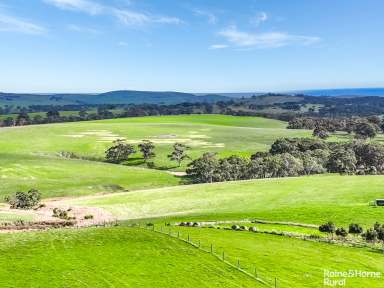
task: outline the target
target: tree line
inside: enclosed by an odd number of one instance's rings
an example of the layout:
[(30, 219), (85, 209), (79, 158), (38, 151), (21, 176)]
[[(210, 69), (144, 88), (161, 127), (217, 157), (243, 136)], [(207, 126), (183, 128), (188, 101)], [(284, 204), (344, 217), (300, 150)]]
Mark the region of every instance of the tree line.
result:
[(384, 119), (378, 116), (370, 116), (368, 117), (337, 118), (332, 118), (298, 117), (290, 120), (287, 127), (289, 129), (306, 129), (313, 130), (313, 135), (323, 139), (327, 138), (329, 134), (338, 131), (342, 131), (346, 132), (350, 134), (354, 134), (355, 138), (364, 139), (370, 138), (374, 138), (377, 134), (377, 133), (384, 132)]
[(351, 143), (342, 143), (326, 142), (320, 139), (300, 138), (283, 138), (275, 141), (268, 152), (258, 152), (254, 154), (249, 158), (234, 156), (219, 159), (215, 153), (205, 153), (199, 158), (194, 160), (188, 165), (187, 174), (194, 183), (205, 183), (240, 180), (253, 179), (297, 176), (306, 175), (327, 173), (354, 174), (362, 175), (369, 174), (384, 174), (384, 146), (376, 143), (367, 143), (359, 140)]

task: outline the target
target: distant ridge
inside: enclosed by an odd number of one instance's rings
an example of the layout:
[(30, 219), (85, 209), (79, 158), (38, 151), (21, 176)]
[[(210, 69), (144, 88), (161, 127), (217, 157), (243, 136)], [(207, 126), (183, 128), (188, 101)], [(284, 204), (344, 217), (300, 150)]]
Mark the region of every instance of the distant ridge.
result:
[(190, 93), (174, 92), (170, 91), (166, 92), (140, 91), (126, 90), (122, 90), (96, 94), (68, 93), (49, 94), (8, 93), (0, 93), (0, 105), (16, 105), (20, 106), (39, 105), (59, 105), (100, 104), (177, 104), (185, 102), (194, 103), (203, 102), (214, 103), (212, 102), (231, 100), (228, 97), (220, 95), (203, 95), (199, 96)]
[(384, 97), (384, 88), (341, 88), (337, 89), (325, 89), (305, 90), (299, 91), (289, 92), (290, 94), (295, 93), (300, 93), (311, 96), (379, 96)]

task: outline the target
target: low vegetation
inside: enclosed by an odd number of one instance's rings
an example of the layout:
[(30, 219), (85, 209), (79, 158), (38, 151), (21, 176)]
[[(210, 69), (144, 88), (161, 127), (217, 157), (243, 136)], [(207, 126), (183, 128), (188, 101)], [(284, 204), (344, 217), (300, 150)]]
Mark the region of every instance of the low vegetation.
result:
[(31, 189), (27, 192), (17, 192), (12, 196), (7, 196), (5, 197), (5, 201), (9, 203), (11, 209), (31, 209), (38, 206), (40, 202), (41, 198), (41, 195), (39, 191), (35, 189)]

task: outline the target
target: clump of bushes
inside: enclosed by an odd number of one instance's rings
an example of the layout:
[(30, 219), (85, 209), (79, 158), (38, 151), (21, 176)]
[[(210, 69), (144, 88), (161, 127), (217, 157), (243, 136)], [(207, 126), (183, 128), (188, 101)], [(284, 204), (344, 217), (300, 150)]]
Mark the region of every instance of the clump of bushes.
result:
[(341, 227), (342, 228), (337, 228), (335, 232), (337, 236), (343, 237), (343, 238), (347, 236), (348, 234), (349, 233), (345, 230), (347, 229), (345, 229)]
[(319, 226), (319, 231), (322, 232), (328, 233), (332, 234), (335, 233), (336, 227), (335, 229), (335, 224), (332, 222), (328, 222)]
[(41, 199), (41, 195), (39, 191), (35, 189), (31, 189), (27, 192), (16, 192), (14, 196), (9, 196), (5, 197), (5, 201), (10, 204), (10, 208), (13, 209), (31, 209), (37, 206), (39, 203)]
[(257, 228), (255, 226), (251, 226), (251, 228), (250, 226), (248, 230), (251, 232), (257, 232)]
[(237, 230), (235, 231), (240, 230), (240, 226), (236, 225), (233, 225), (231, 226), (232, 230)]
[(349, 231), (347, 231), (351, 234), (359, 234), (363, 233), (363, 228), (358, 224), (353, 223), (349, 225)]
[(54, 208), (53, 210), (53, 214), (52, 216), (60, 219), (67, 220), (72, 220), (76, 219), (76, 217), (72, 217), (67, 213), (71, 211), (71, 209), (63, 210), (59, 208)]
[(86, 215), (84, 217), (85, 220), (89, 220), (94, 218), (94, 216), (90, 214)]

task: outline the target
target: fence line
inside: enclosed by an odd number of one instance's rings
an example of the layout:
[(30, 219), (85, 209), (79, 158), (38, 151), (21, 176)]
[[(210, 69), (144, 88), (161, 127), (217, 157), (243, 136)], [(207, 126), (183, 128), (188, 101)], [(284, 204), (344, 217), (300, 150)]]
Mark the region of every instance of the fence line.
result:
[(165, 235), (177, 239), (194, 247), (215, 257), (220, 261), (243, 273), (257, 281), (265, 285), (270, 287), (277, 288), (278, 286), (278, 279), (274, 277), (274, 283), (272, 284), (268, 283), (266, 280), (262, 279), (259, 275), (256, 267), (254, 267), (254, 272), (253, 274), (244, 269), (242, 269), (240, 264), (240, 260), (238, 258), (236, 264), (231, 263), (228, 259), (228, 255), (223, 251), (221, 255), (215, 253), (213, 248), (215, 248), (211, 242), (210, 249), (204, 249), (201, 244), (200, 240), (195, 244), (191, 239), (189, 233), (187, 235), (187, 239), (183, 239), (180, 235), (181, 235), (178, 230), (176, 235), (172, 234), (170, 227), (167, 232), (161, 225), (160, 230), (156, 230), (155, 225), (149, 226), (145, 226), (143, 227), (139, 225), (138, 227), (151, 231)]

